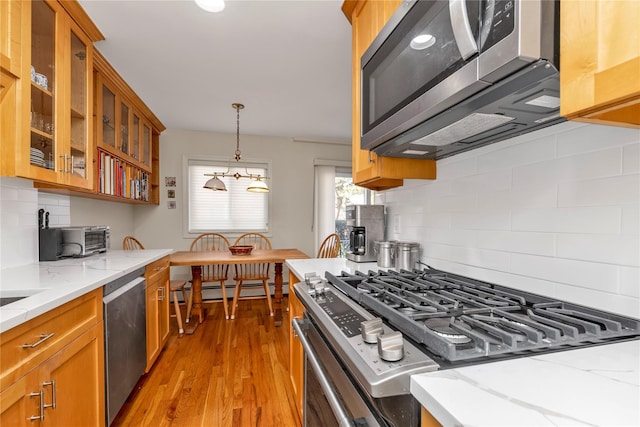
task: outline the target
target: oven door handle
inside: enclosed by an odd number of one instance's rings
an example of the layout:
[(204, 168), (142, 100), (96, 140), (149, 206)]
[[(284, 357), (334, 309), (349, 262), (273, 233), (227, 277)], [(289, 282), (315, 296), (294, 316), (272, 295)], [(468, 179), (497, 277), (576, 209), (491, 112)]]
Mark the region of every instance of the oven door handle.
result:
[(340, 427), (352, 427), (353, 425), (337, 394), (332, 387), (328, 378), (306, 336), (303, 331), (303, 327), (306, 328), (308, 321), (294, 318), (292, 321), (292, 325), (299, 339), (306, 354), (308, 362), (311, 364), (312, 368), (315, 373), (335, 416), (338, 420)]

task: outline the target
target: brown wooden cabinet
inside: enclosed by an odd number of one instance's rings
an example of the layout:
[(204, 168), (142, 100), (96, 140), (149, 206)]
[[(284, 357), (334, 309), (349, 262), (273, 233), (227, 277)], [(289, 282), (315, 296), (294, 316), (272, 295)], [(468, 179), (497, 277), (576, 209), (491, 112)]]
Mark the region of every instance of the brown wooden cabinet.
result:
[[(295, 405), (301, 420), (303, 419), (304, 379), (304, 351), (301, 343), (294, 331), (291, 322), (289, 325), (289, 350), (290, 354), (289, 363), (289, 367), (290, 377), (295, 397)], [(299, 318), (303, 318), (304, 307), (295, 294), (292, 286), (300, 281), (290, 270), (289, 275), (289, 287), (288, 302), (290, 319)]]
[(94, 63), (95, 87), (96, 143), (98, 149), (95, 187), (98, 195), (111, 196), (121, 201), (159, 204), (159, 186), (153, 184), (158, 182), (159, 162), (152, 161), (158, 158), (159, 136), (165, 127), (139, 98), (99, 52), (96, 52)]
[(597, 1), (586, 0), (582, 1), (562, 1), (561, 6), (561, 50), (560, 54), (561, 114), (569, 119), (598, 124), (616, 125), (636, 128), (640, 127), (640, 34), (638, 27), (640, 20), (640, 3), (636, 0), (603, 0)]
[[(104, 355), (102, 311), (102, 289), (98, 289), (5, 332), (0, 337), (1, 366), (0, 381), (0, 426), (59, 426), (82, 425), (103, 426), (105, 422), (104, 405)], [(55, 401), (55, 407), (50, 406)]]
[[(70, 187), (88, 189), (92, 187), (93, 150), (90, 143), (92, 125), (90, 106), (92, 102), (92, 42), (101, 39), (101, 35), (81, 9), (67, 8), (63, 2), (48, 0), (35, 0), (31, 2), (20, 2), (20, 7), (5, 3), (2, 8), (11, 8), (22, 17), (19, 41), (13, 30), (10, 36), (13, 46), (12, 55), (20, 45), (20, 68), (13, 66), (14, 56), (11, 62), (14, 70), (19, 70), (19, 80), (15, 84), (15, 105), (9, 116), (2, 116), (3, 140), (3, 153), (2, 174), (29, 178), (37, 181)], [(12, 28), (16, 28), (17, 22), (9, 10)], [(5, 134), (14, 136), (5, 140)]]
[(169, 257), (165, 257), (148, 265), (145, 270), (146, 290), (146, 309), (147, 323), (146, 327), (147, 341), (147, 365), (144, 372), (149, 372), (149, 371), (157, 359), (168, 339), (169, 333), (169, 283), (170, 279), (169, 262)]
[(432, 160), (407, 159), (379, 156), (372, 152), (360, 149), (360, 58), (391, 16), (402, 2), (401, 0), (347, 0), (343, 3), (342, 10), (352, 25), (352, 66), (353, 96), (352, 125), (353, 129), (352, 138), (352, 165), (353, 183), (374, 190), (383, 190), (403, 186), (403, 179), (436, 179), (436, 162)]

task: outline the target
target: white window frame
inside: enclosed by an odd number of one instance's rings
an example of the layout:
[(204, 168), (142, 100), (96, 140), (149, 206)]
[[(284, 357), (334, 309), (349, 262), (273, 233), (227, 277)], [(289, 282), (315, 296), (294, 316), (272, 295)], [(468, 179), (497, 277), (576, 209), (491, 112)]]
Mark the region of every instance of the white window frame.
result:
[[(238, 236), (244, 232), (255, 231), (270, 236), (271, 192), (253, 194), (258, 197), (264, 197), (265, 201), (266, 217), (266, 224), (264, 228), (241, 229), (225, 229), (221, 228), (207, 229), (190, 229), (190, 221), (189, 208), (191, 199), (190, 186), (190, 173), (189, 168), (191, 163), (195, 162), (200, 163), (211, 163), (212, 171), (225, 171), (228, 165), (232, 167), (238, 166), (234, 159), (229, 164), (229, 159), (221, 157), (205, 155), (189, 154), (191, 155), (183, 155), (183, 189), (184, 193), (183, 214), (183, 235), (187, 238), (192, 238), (200, 234), (207, 232), (217, 232), (223, 234), (228, 237), (233, 236)], [(263, 159), (247, 159), (239, 162), (242, 168), (245, 165), (249, 168), (257, 165), (266, 167), (266, 175), (269, 176), (272, 169), (271, 161)], [(251, 181), (246, 178), (240, 178), (239, 182), (245, 183), (247, 187)], [(213, 196), (216, 192), (208, 190)], [(271, 188), (271, 182), (267, 183)], [(212, 177), (206, 177), (207, 180)]]

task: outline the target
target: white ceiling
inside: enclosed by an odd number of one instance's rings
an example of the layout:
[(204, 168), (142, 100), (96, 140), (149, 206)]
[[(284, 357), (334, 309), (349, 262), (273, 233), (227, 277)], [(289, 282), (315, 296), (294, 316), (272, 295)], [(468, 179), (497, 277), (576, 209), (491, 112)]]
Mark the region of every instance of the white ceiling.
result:
[(158, 1), (80, 0), (80, 3), (107, 39), (95, 44), (99, 50), (168, 129), (172, 128), (229, 133), (236, 133), (236, 112), (230, 105), (236, 101), (246, 105), (240, 114), (240, 134), (279, 136), (326, 141), (351, 141), (351, 28), (340, 8), (343, 1), (327, 0), (227, 0), (225, 10), (219, 13), (209, 13), (202, 10), (191, 0)]

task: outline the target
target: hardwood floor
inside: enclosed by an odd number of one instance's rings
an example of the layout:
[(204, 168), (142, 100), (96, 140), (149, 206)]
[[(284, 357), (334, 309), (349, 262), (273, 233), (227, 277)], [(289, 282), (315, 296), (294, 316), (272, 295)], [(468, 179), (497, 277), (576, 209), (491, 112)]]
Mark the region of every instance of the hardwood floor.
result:
[(114, 421), (113, 426), (213, 426), (217, 427), (274, 426), (300, 427), (300, 423), (294, 404), (294, 397), (288, 371), (288, 329), (289, 315), (284, 311), (283, 326), (276, 328), (268, 314), (266, 300), (248, 300), (239, 302), (237, 319), (224, 321), (223, 305), (219, 303), (207, 304), (208, 317), (192, 335), (178, 336), (175, 318), (171, 318), (171, 335), (163, 352), (151, 371), (142, 378)]

